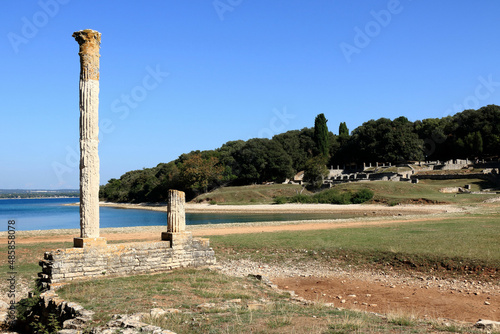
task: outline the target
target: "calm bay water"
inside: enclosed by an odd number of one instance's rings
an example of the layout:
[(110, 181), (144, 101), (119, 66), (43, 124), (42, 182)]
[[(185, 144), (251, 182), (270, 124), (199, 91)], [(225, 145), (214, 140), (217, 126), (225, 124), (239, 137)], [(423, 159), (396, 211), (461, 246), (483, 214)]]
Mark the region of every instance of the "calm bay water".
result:
[[(56, 199), (0, 199), (0, 231), (7, 231), (7, 220), (15, 219), (17, 230), (75, 229), (79, 228), (79, 206), (67, 206), (63, 204), (75, 203), (79, 199), (71, 198), (58, 198)], [(254, 222), (265, 221), (279, 221), (325, 219), (349, 218), (353, 216), (325, 214), (301, 214), (297, 213), (287, 214), (238, 214), (186, 213), (186, 225)], [(100, 207), (100, 224), (101, 228), (112, 227), (149, 226), (167, 225), (167, 213), (145, 210), (121, 209), (106, 207)]]

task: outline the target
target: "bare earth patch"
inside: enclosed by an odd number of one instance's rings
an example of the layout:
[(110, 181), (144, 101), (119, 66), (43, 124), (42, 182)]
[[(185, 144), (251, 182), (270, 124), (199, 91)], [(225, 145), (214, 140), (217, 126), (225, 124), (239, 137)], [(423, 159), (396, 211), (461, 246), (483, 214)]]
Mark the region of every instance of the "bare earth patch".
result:
[(487, 286), (485, 290), (481, 285), (464, 290), (447, 288), (429, 287), (424, 284), (416, 284), (407, 282), (403, 280), (386, 278), (372, 281), (364, 279), (353, 279), (348, 276), (331, 278), (304, 277), (284, 278), (277, 278), (272, 281), (282, 289), (293, 290), (299, 296), (309, 300), (320, 300), (341, 307), (385, 314), (400, 313), (407, 315), (413, 315), (419, 318), (435, 319), (440, 318), (471, 322), (475, 322), (480, 319), (499, 319), (500, 309), (500, 297), (498, 293), (492, 293)]

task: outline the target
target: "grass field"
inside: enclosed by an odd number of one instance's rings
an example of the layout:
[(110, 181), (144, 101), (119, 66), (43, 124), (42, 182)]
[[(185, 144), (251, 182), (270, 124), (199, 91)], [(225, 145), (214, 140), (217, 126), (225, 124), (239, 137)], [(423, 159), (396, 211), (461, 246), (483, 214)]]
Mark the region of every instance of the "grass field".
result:
[(173, 312), (163, 316), (146, 318), (146, 322), (180, 333), (321, 333), (426, 333), (435, 331), (478, 333), (465, 326), (445, 324), (435, 320), (419, 321), (410, 314), (390, 314), (383, 318), (371, 314), (347, 310), (340, 310), (320, 302), (307, 305), (290, 302), (289, 293), (278, 293), (253, 277), (241, 278), (228, 277), (210, 270), (181, 269), (161, 274), (110, 279), (102, 279), (86, 282), (75, 283), (60, 290), (59, 295), (67, 300), (78, 302), (86, 308), (96, 312), (96, 326), (110, 319), (110, 314), (148, 312), (151, 308), (173, 309)]
[(310, 192), (306, 190), (302, 190), (302, 186), (298, 185), (292, 185), (275, 184), (271, 185), (255, 185), (232, 187), (221, 187), (209, 193), (198, 196), (191, 202), (210, 202), (214, 204), (235, 204), (239, 205), (246, 204), (269, 204), (273, 203), (274, 198), (278, 196), (292, 196), (302, 191), (305, 194), (310, 194)]
[[(368, 314), (345, 310), (339, 310), (323, 304), (303, 305), (291, 303), (287, 294), (278, 293), (253, 278), (233, 278), (208, 270), (183, 269), (163, 274), (81, 282), (72, 284), (61, 291), (62, 297), (80, 303), (100, 315), (95, 319), (101, 323), (109, 319), (111, 314), (122, 313), (149, 312), (152, 308), (176, 309), (181, 312), (147, 320), (152, 324), (181, 333), (323, 333), (420, 333), (435, 332), (480, 333), (468, 327), (432, 320), (420, 321), (410, 314), (390, 314), (383, 318)], [(427, 271), (434, 269), (433, 275), (463, 274), (467, 273), (476, 275), (481, 280), (497, 280), (500, 267), (500, 218), (497, 213), (481, 215), (468, 215), (456, 218), (403, 223), (382, 227), (345, 228), (332, 230), (231, 235), (211, 237), (211, 242), (219, 259), (251, 259), (270, 264), (292, 259), (298, 261), (330, 262), (335, 259), (350, 265), (356, 264), (361, 267), (379, 265), (396, 269), (407, 269)]]
[(478, 179), (452, 179), (450, 180), (423, 180), (416, 184), (404, 182), (396, 182), (384, 181), (378, 182), (348, 183), (337, 185), (336, 188), (343, 190), (358, 190), (364, 188), (372, 190), (375, 194), (373, 202), (386, 203), (393, 205), (400, 203), (425, 203), (429, 202), (440, 203), (454, 203), (458, 204), (475, 203), (480, 203), (493, 195), (467, 194), (457, 194), (443, 193), (438, 190), (448, 187), (463, 187), (469, 183), (473, 191), (492, 188), (492, 184), (484, 180)]
[[(495, 186), (485, 180), (477, 179), (453, 179), (451, 180), (423, 180), (416, 184), (405, 182), (380, 181), (376, 182), (361, 182), (345, 183), (337, 185), (334, 188), (344, 191), (357, 191), (364, 188), (372, 190), (375, 194), (372, 202), (377, 203), (385, 203), (393, 205), (400, 203), (455, 203), (459, 204), (464, 203), (479, 203), (492, 195), (464, 194), (448, 194), (438, 191), (442, 188), (449, 187), (463, 187), (467, 184), (471, 185), (473, 191), (478, 191), (491, 188)], [(280, 197), (289, 197), (301, 192), (306, 195), (312, 195), (310, 191), (304, 189), (299, 185), (289, 185), (275, 184), (273, 185), (257, 185), (234, 187), (223, 187), (209, 193), (201, 195), (195, 198), (192, 202), (209, 202), (213, 204), (237, 204), (241, 205), (262, 204), (269, 204), (273, 203), (275, 198)]]
[[(278, 262), (282, 259), (293, 257), (302, 261), (328, 261), (334, 258), (350, 265), (363, 265), (370, 266), (383, 265), (406, 270), (437, 271), (444, 275), (471, 274), (490, 279), (498, 278), (500, 267), (500, 214), (478, 215), (434, 221), (407, 222), (389, 226), (354, 228), (346, 228), (318, 231), (284, 232), (219, 236), (212, 236), (211, 241), (220, 256), (235, 254), (244, 254), (249, 257), (255, 257), (262, 261)], [(298, 250), (307, 250), (308, 252), (298, 252)]]
[[(207, 270), (182, 269), (162, 274), (111, 279), (76, 283), (62, 289), (59, 293), (65, 299), (75, 301), (96, 312), (95, 326), (109, 320), (110, 314), (146, 312), (153, 308), (174, 309), (174, 312), (160, 317), (150, 317), (146, 322), (181, 333), (351, 333), (424, 333), (445, 328), (441, 323), (429, 321), (424, 322), (413, 319), (411, 315), (397, 314), (382, 318), (364, 313), (346, 310), (339, 310), (319, 302), (311, 305), (304, 305), (290, 302), (288, 293), (278, 293), (254, 278), (232, 278)], [(453, 327), (461, 332), (466, 328)]]

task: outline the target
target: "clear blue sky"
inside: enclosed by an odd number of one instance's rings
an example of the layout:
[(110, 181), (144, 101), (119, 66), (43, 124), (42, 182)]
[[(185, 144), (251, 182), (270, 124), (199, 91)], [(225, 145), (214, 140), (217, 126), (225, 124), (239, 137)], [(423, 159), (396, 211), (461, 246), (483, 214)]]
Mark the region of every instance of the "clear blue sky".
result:
[(500, 57), (499, 24), (500, 0), (467, 1), (393, 0), (388, 1), (294, 0), (89, 1), (69, 0), (16, 1), (5, 0), (0, 13), (0, 110), (0, 188), (78, 188), (78, 121), (79, 117), (78, 96), (79, 68), (78, 43), (70, 36), (76, 30), (93, 29), (102, 32), (100, 96), (100, 119), (103, 123), (100, 140), (101, 184), (120, 176), (126, 171), (156, 166), (193, 150), (217, 149), (226, 141), (271, 136), (285, 131), (313, 126), (315, 115), (325, 113), (330, 130), (337, 134), (339, 123), (345, 121), (350, 131), (369, 119), (405, 117), (411, 120), (442, 117), (465, 109), (500, 103)]

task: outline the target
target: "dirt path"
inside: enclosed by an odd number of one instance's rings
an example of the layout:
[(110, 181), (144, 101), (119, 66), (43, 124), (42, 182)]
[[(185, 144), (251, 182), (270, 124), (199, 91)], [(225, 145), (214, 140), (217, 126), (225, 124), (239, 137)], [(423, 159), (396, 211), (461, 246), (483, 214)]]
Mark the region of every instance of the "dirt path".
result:
[[(224, 225), (199, 225), (188, 226), (188, 230), (192, 231), (193, 236), (199, 237), (219, 235), (240, 234), (263, 233), (269, 232), (292, 231), (321, 230), (343, 228), (358, 228), (372, 226), (386, 226), (396, 224), (407, 224), (415, 222), (432, 221), (440, 221), (446, 219), (442, 217), (425, 217), (427, 218), (403, 219), (390, 219), (369, 221), (365, 220), (356, 221), (356, 220), (309, 222), (300, 221), (267, 225), (265, 222), (256, 224), (245, 223)], [(155, 240), (159, 239), (162, 231), (167, 229), (164, 227), (151, 227), (145, 228), (146, 232), (129, 232), (129, 228), (114, 228), (112, 232), (106, 232), (107, 229), (102, 229), (101, 236), (106, 238), (109, 241), (128, 241)], [(78, 236), (76, 229), (73, 234), (69, 233), (61, 234), (54, 234), (55, 232), (46, 235), (40, 230), (41, 235), (33, 235), (34, 233), (30, 232), (23, 235), (20, 231), (15, 243), (20, 244), (26, 244), (50, 242), (72, 242), (73, 238)], [(7, 242), (7, 237), (0, 237), (0, 244)], [(460, 216), (455, 219), (462, 219)]]

